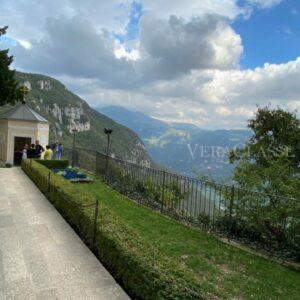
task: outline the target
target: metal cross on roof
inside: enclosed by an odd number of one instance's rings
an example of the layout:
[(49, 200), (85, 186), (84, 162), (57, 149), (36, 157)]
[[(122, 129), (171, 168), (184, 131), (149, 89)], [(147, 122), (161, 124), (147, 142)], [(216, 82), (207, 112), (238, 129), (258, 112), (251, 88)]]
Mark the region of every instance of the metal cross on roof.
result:
[(28, 94), (29, 93), (29, 89), (25, 86), (21, 86), (19, 90), (22, 96), (22, 103), (26, 103), (25, 97), (27, 93)]

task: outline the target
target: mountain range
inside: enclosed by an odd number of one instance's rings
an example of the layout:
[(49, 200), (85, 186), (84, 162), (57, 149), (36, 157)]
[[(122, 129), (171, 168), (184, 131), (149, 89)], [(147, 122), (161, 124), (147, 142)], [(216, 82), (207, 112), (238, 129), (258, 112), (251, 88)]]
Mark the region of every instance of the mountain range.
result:
[[(146, 165), (151, 164), (151, 160), (147, 152), (143, 143), (136, 133), (127, 127), (121, 125), (110, 118), (93, 109), (82, 99), (67, 89), (62, 83), (55, 79), (44, 75), (16, 72), (16, 78), (20, 85), (24, 85), (30, 90), (26, 97), (26, 101), (28, 105), (39, 113), (50, 122), (50, 142), (58, 141), (62, 141), (65, 148), (71, 148), (72, 142), (72, 130), (74, 127), (79, 131), (76, 135), (77, 146), (92, 150), (96, 150), (104, 152), (106, 148), (107, 139), (104, 133), (104, 128), (109, 128), (113, 129), (111, 141), (111, 152), (121, 158)], [(9, 105), (0, 107), (0, 113), (12, 108)]]
[[(72, 128), (77, 127), (78, 131), (76, 139), (78, 147), (105, 152), (107, 140), (103, 131), (105, 127), (113, 129), (111, 148), (112, 154), (126, 160), (145, 165), (153, 165), (153, 162), (172, 171), (189, 176), (207, 176), (214, 179), (227, 178), (231, 175), (234, 167), (228, 163), (227, 152), (235, 147), (243, 145), (248, 139), (251, 131), (245, 130), (204, 130), (192, 124), (178, 123), (168, 123), (137, 111), (133, 111), (117, 106), (108, 106), (100, 108), (92, 108), (82, 99), (67, 89), (62, 83), (55, 79), (45, 75), (16, 72), (16, 78), (20, 84), (27, 86), (30, 91), (26, 98), (27, 104), (38, 112), (50, 122), (50, 143), (58, 140), (63, 142), (65, 148), (71, 148), (72, 142)], [(0, 114), (12, 107), (3, 105), (0, 109)]]
[(159, 120), (141, 112), (133, 111), (117, 106), (105, 106), (107, 107), (97, 108), (97, 110), (121, 124), (135, 131), (143, 141), (149, 154), (155, 162), (171, 170), (187, 176), (203, 176), (215, 179), (222, 179), (227, 180), (232, 174), (235, 165), (229, 164), (227, 153), (231, 149), (241, 147), (250, 138), (250, 130), (208, 130), (202, 129), (193, 124), (177, 123), (169, 123)]

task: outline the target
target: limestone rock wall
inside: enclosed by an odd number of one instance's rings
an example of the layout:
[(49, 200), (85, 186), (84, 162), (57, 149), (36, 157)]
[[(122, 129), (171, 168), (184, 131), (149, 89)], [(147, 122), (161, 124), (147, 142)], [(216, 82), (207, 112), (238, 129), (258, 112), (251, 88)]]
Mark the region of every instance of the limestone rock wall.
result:
[[(76, 128), (80, 132), (89, 131), (91, 127), (90, 121), (86, 118), (83, 107), (81, 103), (77, 106), (73, 105), (64, 106), (58, 103), (55, 103), (51, 105), (45, 104), (45, 101), (41, 98), (38, 100), (33, 100), (36, 106), (36, 110), (40, 112), (44, 110), (46, 113), (55, 119), (54, 128), (55, 134), (61, 138), (63, 134), (63, 129), (66, 128), (72, 134), (72, 129)], [(52, 89), (51, 80), (40, 80), (36, 82), (39, 89), (42, 90), (49, 91)], [(32, 89), (32, 84), (29, 80), (22, 83), (30, 90)]]
[(46, 112), (50, 115), (57, 120), (55, 127), (61, 131), (61, 129), (62, 125), (66, 126), (70, 134), (75, 127), (79, 132), (88, 131), (89, 131), (91, 127), (90, 122), (89, 120), (86, 120), (86, 118), (82, 105), (78, 106), (70, 106), (72, 105), (60, 107), (57, 103), (55, 103), (51, 106), (46, 105), (45, 108)]

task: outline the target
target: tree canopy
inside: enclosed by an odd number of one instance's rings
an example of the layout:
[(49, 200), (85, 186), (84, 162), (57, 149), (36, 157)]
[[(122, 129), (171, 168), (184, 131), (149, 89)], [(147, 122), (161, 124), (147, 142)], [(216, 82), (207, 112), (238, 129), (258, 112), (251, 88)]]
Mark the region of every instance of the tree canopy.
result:
[(230, 152), (230, 162), (239, 162), (234, 173), (234, 179), (242, 188), (252, 189), (263, 192), (298, 198), (300, 195), (300, 175), (299, 171), (300, 163), (300, 122), (295, 113), (286, 111), (280, 108), (272, 109), (268, 107), (258, 108), (255, 117), (249, 121), (248, 126), (253, 133), (249, 141), (244, 148)]
[[(13, 56), (9, 56), (8, 52), (10, 51), (7, 49), (5, 50), (0, 50), (0, 106), (7, 104), (14, 104), (21, 99), (21, 95), (20, 90), (19, 90), (17, 81), (15, 79), (15, 71), (10, 69), (10, 66), (13, 61)], [(1, 28), (0, 29), (0, 37), (5, 34), (8, 28), (6, 25), (5, 27)]]

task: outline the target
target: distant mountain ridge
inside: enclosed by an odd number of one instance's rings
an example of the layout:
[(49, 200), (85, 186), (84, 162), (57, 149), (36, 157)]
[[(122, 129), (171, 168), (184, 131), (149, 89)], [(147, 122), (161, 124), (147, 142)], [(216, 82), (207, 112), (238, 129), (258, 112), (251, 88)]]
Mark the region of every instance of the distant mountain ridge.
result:
[[(106, 147), (106, 137), (102, 130), (106, 127), (113, 129), (111, 148), (113, 154), (129, 161), (141, 163), (148, 165), (151, 163), (151, 158), (147, 153), (144, 145), (136, 133), (130, 129), (119, 124), (108, 117), (94, 110), (82, 99), (70, 91), (61, 83), (55, 79), (44, 75), (16, 72), (16, 78), (20, 84), (28, 87), (30, 91), (26, 98), (27, 104), (35, 110), (50, 122), (50, 141), (61, 140), (66, 147), (71, 147), (72, 143), (72, 128), (76, 127), (79, 131), (76, 138), (78, 146), (94, 150), (105, 151)], [(11, 107), (8, 106), (4, 107), (0, 107), (0, 114)]]
[(136, 111), (134, 112), (118, 106), (106, 106), (108, 107), (98, 108), (97, 110), (138, 133), (141, 138), (144, 142), (147, 150), (155, 162), (164, 166), (167, 168), (188, 176), (197, 176), (197, 174), (214, 178), (214, 179), (227, 178), (231, 176), (234, 167), (228, 163), (227, 152), (231, 149), (242, 146), (247, 141), (250, 136), (250, 130), (207, 130), (199, 128), (192, 124), (177, 123), (169, 124), (151, 117), (149, 115)]
[(146, 114), (139, 112), (131, 111), (119, 106), (107, 106), (102, 108), (96, 109), (98, 111), (111, 118), (117, 122), (133, 130), (142, 138), (147, 138), (153, 135), (158, 136), (156, 135), (163, 134), (167, 130), (168, 126), (167, 124), (159, 120), (153, 118)]

